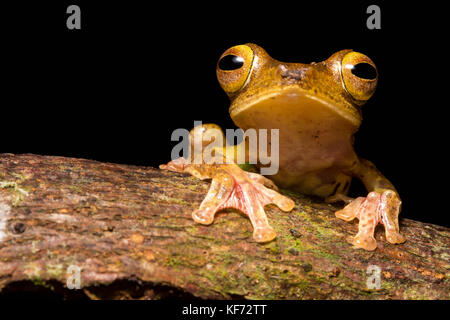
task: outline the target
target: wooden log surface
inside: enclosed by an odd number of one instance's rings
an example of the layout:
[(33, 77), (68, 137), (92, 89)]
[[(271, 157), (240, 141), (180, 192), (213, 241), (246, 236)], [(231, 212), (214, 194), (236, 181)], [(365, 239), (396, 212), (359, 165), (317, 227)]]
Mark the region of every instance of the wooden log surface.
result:
[[(209, 182), (199, 180), (186, 174), (179, 174), (152, 168), (106, 163), (88, 160), (48, 156), (1, 154), (0, 159), (0, 298), (26, 294), (47, 295), (66, 298), (117, 299), (203, 298), (218, 299), (450, 299), (450, 228), (404, 219), (400, 220), (401, 231), (408, 239), (402, 246), (385, 243), (383, 227), (377, 228), (378, 249), (373, 252), (354, 249), (345, 239), (357, 233), (357, 222), (349, 223), (336, 219), (333, 213), (341, 207), (323, 203), (319, 200), (285, 191), (297, 204), (291, 213), (284, 213), (274, 206), (267, 207), (269, 221), (277, 232), (277, 239), (264, 245), (253, 241), (251, 224), (247, 217), (231, 209), (218, 214), (212, 226), (201, 226), (191, 219), (191, 212), (198, 207), (209, 187)], [(71, 265), (81, 269), (81, 289), (67, 289), (68, 269)], [(380, 273), (380, 289), (369, 289), (367, 268), (372, 265), (379, 266)]]

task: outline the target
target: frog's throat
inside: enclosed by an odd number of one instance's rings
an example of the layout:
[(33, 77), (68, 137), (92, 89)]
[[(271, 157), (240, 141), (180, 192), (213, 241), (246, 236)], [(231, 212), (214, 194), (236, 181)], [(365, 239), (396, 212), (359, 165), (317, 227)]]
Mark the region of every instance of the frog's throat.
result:
[(257, 96), (240, 97), (233, 101), (229, 109), (230, 115), (233, 120), (241, 118), (245, 114), (250, 117), (253, 112), (258, 112), (259, 107), (264, 106), (273, 110), (264, 110), (264, 112), (270, 112), (274, 114), (284, 112), (290, 113), (298, 107), (299, 110), (303, 108), (313, 112), (315, 108), (326, 109), (332, 114), (336, 114), (336, 117), (348, 121), (349, 127), (353, 127), (356, 132), (362, 121), (361, 113), (358, 109), (347, 102), (341, 103), (329, 101), (328, 99), (322, 98), (312, 94), (296, 86), (266, 92)]

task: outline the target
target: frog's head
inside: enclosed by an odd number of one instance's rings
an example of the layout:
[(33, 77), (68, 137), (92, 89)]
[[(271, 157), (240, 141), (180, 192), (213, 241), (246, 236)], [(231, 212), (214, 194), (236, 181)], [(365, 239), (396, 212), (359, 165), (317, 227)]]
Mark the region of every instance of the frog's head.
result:
[(329, 122), (336, 119), (347, 124), (355, 132), (361, 123), (361, 107), (374, 93), (377, 85), (378, 75), (376, 67), (370, 58), (352, 50), (343, 50), (336, 53), (323, 62), (307, 64), (295, 63), (284, 63), (271, 58), (264, 49), (254, 44), (246, 44), (233, 47), (224, 52), (217, 65), (217, 76), (221, 86), (231, 99), (230, 114), (235, 123), (242, 128), (251, 127), (261, 127), (269, 122), (277, 122), (278, 127), (283, 127), (286, 122), (300, 118), (304, 121), (312, 121), (317, 123)]

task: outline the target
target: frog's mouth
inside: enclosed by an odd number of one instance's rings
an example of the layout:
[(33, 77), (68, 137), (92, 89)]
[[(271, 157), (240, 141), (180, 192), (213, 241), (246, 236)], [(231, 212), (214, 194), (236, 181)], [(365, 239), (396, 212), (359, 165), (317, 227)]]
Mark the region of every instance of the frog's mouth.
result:
[(317, 128), (329, 130), (344, 130), (354, 134), (359, 127), (362, 120), (360, 112), (358, 109), (350, 104), (337, 104), (309, 93), (296, 86), (270, 92), (255, 98), (237, 99), (233, 101), (230, 107), (230, 116), (238, 127), (245, 129), (249, 128), (264, 129), (285, 129), (296, 130), (309, 129), (314, 130)]

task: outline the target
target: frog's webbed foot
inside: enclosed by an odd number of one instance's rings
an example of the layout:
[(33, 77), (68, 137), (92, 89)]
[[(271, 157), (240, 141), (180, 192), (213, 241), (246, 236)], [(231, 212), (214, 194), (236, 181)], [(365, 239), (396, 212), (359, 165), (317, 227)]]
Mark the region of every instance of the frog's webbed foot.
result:
[(264, 210), (264, 206), (270, 204), (275, 204), (282, 210), (286, 212), (291, 211), (295, 205), (292, 200), (263, 185), (275, 186), (270, 180), (256, 174), (243, 171), (236, 164), (226, 164), (219, 167), (213, 177), (211, 186), (207, 195), (200, 206), (201, 207), (192, 214), (193, 218), (196, 222), (204, 224), (212, 224), (215, 213), (223, 209), (230, 208), (238, 209), (248, 216), (254, 228), (253, 237), (256, 242), (267, 242), (272, 240), (276, 237), (276, 233), (269, 224), (266, 214)]
[(374, 237), (375, 227), (380, 223), (384, 225), (386, 237), (387, 241), (394, 244), (402, 243), (407, 240), (399, 232), (398, 216), (400, 211), (401, 203), (400, 199), (394, 191), (388, 190), (382, 193), (374, 192), (369, 193), (366, 198), (357, 198), (343, 209), (335, 213), (336, 217), (346, 221), (351, 221), (356, 218), (359, 219), (359, 230), (356, 236), (351, 239), (353, 244), (357, 247), (372, 251), (377, 248), (377, 243)]
[[(184, 172), (188, 172), (199, 178), (203, 178), (208, 177), (213, 179), (208, 193), (198, 209), (191, 213), (194, 221), (206, 225), (213, 224), (215, 213), (223, 209), (230, 208), (238, 209), (248, 216), (254, 228), (253, 235), (254, 240), (258, 242), (267, 242), (272, 240), (276, 237), (276, 233), (269, 223), (263, 207), (269, 204), (274, 204), (284, 211), (287, 212), (292, 210), (295, 204), (292, 200), (263, 185), (265, 184), (273, 188), (276, 186), (270, 180), (258, 174), (245, 172), (235, 164), (228, 164), (214, 165), (203, 164), (199, 165), (188, 165), (184, 167)], [(172, 170), (173, 164), (161, 168)]]

